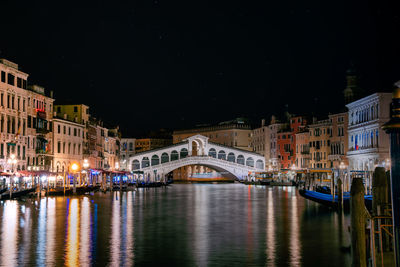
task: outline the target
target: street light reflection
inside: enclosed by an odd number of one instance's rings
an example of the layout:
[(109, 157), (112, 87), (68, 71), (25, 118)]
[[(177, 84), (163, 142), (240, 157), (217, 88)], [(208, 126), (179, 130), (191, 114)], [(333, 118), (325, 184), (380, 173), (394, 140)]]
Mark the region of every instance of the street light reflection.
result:
[(80, 229), (79, 206), (78, 199), (72, 199), (69, 204), (68, 211), (68, 219), (67, 236), (66, 259), (66, 266), (78, 266), (79, 262), (79, 235)]

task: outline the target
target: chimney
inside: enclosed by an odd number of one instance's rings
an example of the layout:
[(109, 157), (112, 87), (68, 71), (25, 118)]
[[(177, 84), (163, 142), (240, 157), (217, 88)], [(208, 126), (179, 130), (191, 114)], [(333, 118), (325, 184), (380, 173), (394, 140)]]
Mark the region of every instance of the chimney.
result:
[(262, 119), (261, 122), (261, 127), (264, 127), (265, 125), (265, 119)]
[(67, 120), (67, 114), (64, 113), (63, 116), (64, 119)]

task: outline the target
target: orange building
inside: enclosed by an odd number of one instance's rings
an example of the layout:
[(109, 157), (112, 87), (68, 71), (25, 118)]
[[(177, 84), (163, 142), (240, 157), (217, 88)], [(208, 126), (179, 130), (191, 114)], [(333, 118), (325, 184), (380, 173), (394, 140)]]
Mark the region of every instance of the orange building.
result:
[(303, 116), (296, 116), (290, 118), (288, 126), (282, 128), (282, 130), (278, 132), (278, 139), (277, 141), (280, 161), (281, 169), (288, 169), (295, 165), (296, 159), (296, 134), (299, 132), (304, 130), (307, 124), (307, 119)]

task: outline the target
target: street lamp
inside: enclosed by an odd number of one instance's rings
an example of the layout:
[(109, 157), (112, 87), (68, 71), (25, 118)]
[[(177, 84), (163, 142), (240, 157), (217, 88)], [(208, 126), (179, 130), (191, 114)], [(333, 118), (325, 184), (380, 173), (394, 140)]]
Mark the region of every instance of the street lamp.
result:
[(84, 170), (85, 168), (86, 175), (86, 179), (90, 178), (89, 177), (89, 172), (88, 174), (87, 170), (89, 166), (89, 163), (87, 159), (84, 159), (83, 166)]
[(75, 174), (79, 169), (79, 165), (76, 163), (72, 163), (71, 168), (71, 169), (73, 172), (73, 192), (75, 195), (76, 191), (76, 181)]
[[(15, 154), (11, 154), (9, 160), (8, 158), (7, 163), (11, 165), (11, 173), (14, 174), (14, 166), (17, 162), (17, 160), (15, 156)], [(10, 200), (11, 198), (11, 193), (13, 189), (12, 186), (13, 188), (13, 184), (12, 180), (13, 181), (15, 177), (11, 178), (10, 179)]]

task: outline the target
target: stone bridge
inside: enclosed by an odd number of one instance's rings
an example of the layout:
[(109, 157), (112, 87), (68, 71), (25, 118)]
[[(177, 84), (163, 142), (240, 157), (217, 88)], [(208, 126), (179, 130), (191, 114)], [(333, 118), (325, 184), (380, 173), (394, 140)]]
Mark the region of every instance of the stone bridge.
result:
[(166, 174), (181, 167), (192, 165), (199, 165), (211, 168), (219, 172), (224, 172), (226, 176), (235, 179), (245, 179), (250, 173), (254, 175), (255, 172), (261, 172), (265, 170), (265, 160), (263, 156), (259, 154), (210, 142), (207, 137), (200, 135), (196, 135), (186, 139), (182, 142), (169, 146), (139, 153), (129, 158), (129, 166), (132, 171), (142, 171), (146, 177), (152, 180), (156, 180), (164, 178)]

